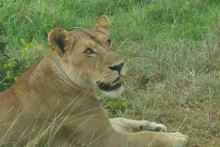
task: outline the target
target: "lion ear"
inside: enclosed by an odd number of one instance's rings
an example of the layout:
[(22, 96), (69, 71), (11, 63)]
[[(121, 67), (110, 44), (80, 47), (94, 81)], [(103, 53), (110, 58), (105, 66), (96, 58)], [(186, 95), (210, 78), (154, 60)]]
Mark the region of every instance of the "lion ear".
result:
[(96, 23), (94, 28), (108, 36), (109, 36), (110, 28), (110, 20), (107, 16), (103, 15), (100, 17), (99, 18)]
[(58, 56), (63, 57), (66, 52), (71, 48), (74, 42), (74, 36), (70, 36), (72, 35), (67, 31), (64, 29), (58, 28), (56, 28), (54, 29), (50, 32), (48, 36), (48, 40), (52, 50), (55, 51), (55, 52)]

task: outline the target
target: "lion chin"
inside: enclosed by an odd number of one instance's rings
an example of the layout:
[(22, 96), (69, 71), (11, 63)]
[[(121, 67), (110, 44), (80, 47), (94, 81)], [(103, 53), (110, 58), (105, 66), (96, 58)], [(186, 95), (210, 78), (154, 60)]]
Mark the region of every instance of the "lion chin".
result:
[(103, 91), (103, 93), (104, 95), (112, 98), (116, 98), (120, 97), (123, 91), (124, 91), (124, 87), (122, 86), (120, 86), (120, 87), (111, 91), (105, 92), (107, 91)]

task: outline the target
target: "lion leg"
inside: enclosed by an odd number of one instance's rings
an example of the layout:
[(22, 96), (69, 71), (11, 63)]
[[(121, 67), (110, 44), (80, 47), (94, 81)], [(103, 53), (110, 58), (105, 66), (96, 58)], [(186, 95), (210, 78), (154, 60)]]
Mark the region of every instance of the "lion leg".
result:
[(125, 132), (139, 132), (143, 130), (147, 130), (161, 132), (166, 132), (167, 130), (166, 126), (162, 124), (158, 124), (154, 122), (150, 122), (146, 120), (134, 120), (122, 118), (113, 118), (115, 119), (110, 119), (111, 124), (114, 129), (118, 131)]
[(147, 147), (184, 147), (187, 143), (188, 137), (178, 132), (176, 133), (155, 132), (153, 132), (155, 131), (142, 131), (144, 132), (132, 133), (125, 133), (125, 137), (123, 138), (124, 146), (126, 147), (130, 146)]

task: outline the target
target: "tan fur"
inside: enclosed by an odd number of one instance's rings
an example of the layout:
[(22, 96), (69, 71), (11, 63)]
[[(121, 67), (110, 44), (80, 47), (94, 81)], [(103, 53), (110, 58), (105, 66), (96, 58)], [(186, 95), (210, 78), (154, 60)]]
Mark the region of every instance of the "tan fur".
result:
[[(126, 69), (122, 59), (115, 50), (114, 45), (109, 43), (110, 22), (108, 17), (102, 15), (98, 20), (93, 29), (81, 29), (70, 32), (59, 28), (53, 29), (50, 33), (48, 39), (51, 49), (37, 65), (31, 67), (23, 73), (14, 85), (3, 93), (0, 93), (0, 146), (3, 147), (10, 143), (16, 145), (32, 147), (37, 146), (42, 147), (46, 146), (57, 147), (79, 147), (83, 146), (98, 147), (117, 147), (121, 146), (142, 147), (168, 147), (170, 146), (181, 147), (185, 145), (188, 138), (180, 133), (170, 133), (147, 131), (139, 132), (139, 128), (143, 126), (150, 130), (154, 130), (157, 127), (161, 127), (162, 131), (166, 131), (166, 126), (146, 121), (138, 121), (121, 118), (113, 119), (109, 120), (99, 101), (97, 100), (95, 90), (98, 82), (110, 83), (111, 87), (114, 86), (114, 82), (118, 77), (118, 83), (125, 74)], [(123, 86), (109, 92), (104, 92), (114, 96), (119, 96), (123, 90)], [(89, 54), (92, 52), (86, 49), (92, 49), (95, 53)], [(118, 72), (119, 65), (124, 65)]]

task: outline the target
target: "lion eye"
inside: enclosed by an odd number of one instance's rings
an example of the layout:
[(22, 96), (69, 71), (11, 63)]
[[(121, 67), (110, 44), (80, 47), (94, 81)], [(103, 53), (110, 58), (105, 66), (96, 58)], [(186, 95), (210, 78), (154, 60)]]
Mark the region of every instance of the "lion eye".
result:
[(94, 51), (92, 49), (88, 48), (84, 51), (85, 54), (90, 55), (94, 53)]
[(110, 38), (109, 40), (108, 38), (107, 43), (110, 47), (112, 43)]

